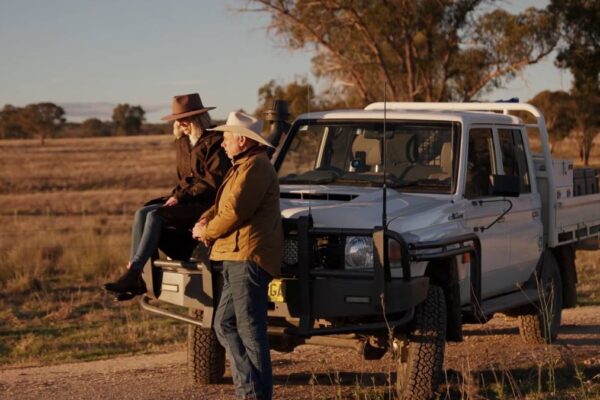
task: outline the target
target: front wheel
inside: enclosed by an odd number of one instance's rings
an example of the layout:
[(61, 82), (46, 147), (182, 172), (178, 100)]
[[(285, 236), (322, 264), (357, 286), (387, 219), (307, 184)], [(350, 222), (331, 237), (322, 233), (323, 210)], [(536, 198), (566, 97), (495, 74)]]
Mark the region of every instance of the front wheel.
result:
[(539, 302), (535, 304), (535, 312), (531, 314), (519, 316), (519, 324), (520, 334), (525, 343), (536, 344), (552, 343), (556, 338), (560, 327), (563, 302), (562, 284), (560, 272), (557, 262), (552, 254), (546, 253), (544, 256), (541, 272), (536, 278), (536, 283), (538, 294), (540, 298)]
[[(225, 370), (225, 351), (218, 341), (215, 333), (213, 329), (207, 329), (189, 323), (188, 328), (187, 356), (188, 362), (188, 371), (191, 381), (196, 384), (211, 384), (218, 383), (223, 377)], [(190, 315), (195, 319), (202, 320), (202, 310), (190, 310)]]
[(427, 297), (423, 303), (416, 307), (414, 320), (408, 339), (408, 355), (405, 363), (401, 358), (398, 362), (397, 391), (400, 399), (428, 400), (434, 397), (442, 376), (446, 334), (446, 305), (443, 290), (438, 286), (430, 285)]

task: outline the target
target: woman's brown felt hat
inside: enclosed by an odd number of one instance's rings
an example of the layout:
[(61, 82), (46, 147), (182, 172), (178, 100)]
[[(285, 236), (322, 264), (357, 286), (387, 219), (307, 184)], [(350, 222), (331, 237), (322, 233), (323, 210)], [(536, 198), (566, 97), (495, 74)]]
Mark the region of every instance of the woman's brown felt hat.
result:
[(191, 94), (173, 96), (172, 107), (172, 114), (162, 117), (161, 120), (170, 121), (176, 120), (203, 113), (216, 108), (214, 107), (204, 107), (198, 93)]

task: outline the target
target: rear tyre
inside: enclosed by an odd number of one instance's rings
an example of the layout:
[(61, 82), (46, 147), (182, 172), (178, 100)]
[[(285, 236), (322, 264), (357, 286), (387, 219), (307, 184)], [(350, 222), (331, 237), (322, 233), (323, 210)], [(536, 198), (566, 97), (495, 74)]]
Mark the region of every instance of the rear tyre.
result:
[(398, 361), (397, 392), (400, 399), (426, 400), (434, 398), (442, 376), (446, 334), (446, 305), (443, 290), (438, 286), (430, 285), (426, 300), (415, 308), (415, 316), (409, 338), (407, 362)]
[[(223, 377), (225, 370), (225, 351), (218, 341), (215, 333), (213, 329), (206, 329), (189, 323), (188, 328), (187, 359), (188, 367), (188, 373), (192, 382), (196, 384), (211, 384), (218, 383)], [(195, 319), (202, 320), (202, 310), (190, 310), (190, 315)]]
[(543, 264), (540, 276), (536, 277), (536, 283), (540, 301), (535, 306), (535, 311), (531, 314), (519, 316), (519, 323), (520, 335), (525, 342), (531, 344), (543, 344), (553, 342), (556, 338), (560, 327), (563, 302), (563, 298), (561, 277), (557, 262), (552, 254), (546, 253), (544, 256)]

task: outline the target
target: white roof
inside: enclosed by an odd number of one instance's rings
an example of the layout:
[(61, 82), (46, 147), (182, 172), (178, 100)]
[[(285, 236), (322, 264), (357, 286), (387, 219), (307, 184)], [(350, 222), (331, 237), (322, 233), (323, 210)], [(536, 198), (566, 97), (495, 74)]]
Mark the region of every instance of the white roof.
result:
[[(386, 109), (386, 120), (390, 121), (397, 120), (416, 120), (439, 121), (455, 121), (470, 124), (502, 124), (519, 125), (523, 123), (518, 117), (485, 111), (443, 110), (433, 110), (429, 109), (417, 110)], [(383, 120), (384, 116), (384, 111), (380, 109), (351, 109), (347, 110), (336, 110), (308, 113), (298, 116), (297, 120), (307, 119), (316, 120), (347, 120), (351, 119), (362, 120)]]

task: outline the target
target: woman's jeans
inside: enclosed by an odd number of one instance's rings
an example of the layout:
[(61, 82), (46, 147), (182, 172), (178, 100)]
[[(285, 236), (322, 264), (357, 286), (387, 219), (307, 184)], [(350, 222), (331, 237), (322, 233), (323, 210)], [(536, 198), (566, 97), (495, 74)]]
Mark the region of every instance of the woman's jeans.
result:
[(272, 277), (256, 264), (249, 261), (223, 261), (223, 278), (224, 284), (220, 300), (215, 314), (214, 329), (219, 341), (227, 351), (231, 367), (233, 380), (236, 387), (236, 393), (239, 398), (256, 397), (270, 400), (272, 396), (272, 371), (267, 331), (267, 310), (268, 302), (267, 289)]
[(153, 204), (141, 208), (136, 211), (132, 228), (132, 239), (130, 261), (132, 270), (137, 271), (141, 271), (149, 258), (153, 255), (156, 250), (158, 245), (163, 224), (162, 218), (156, 215), (155, 210), (163, 206), (163, 204)]

